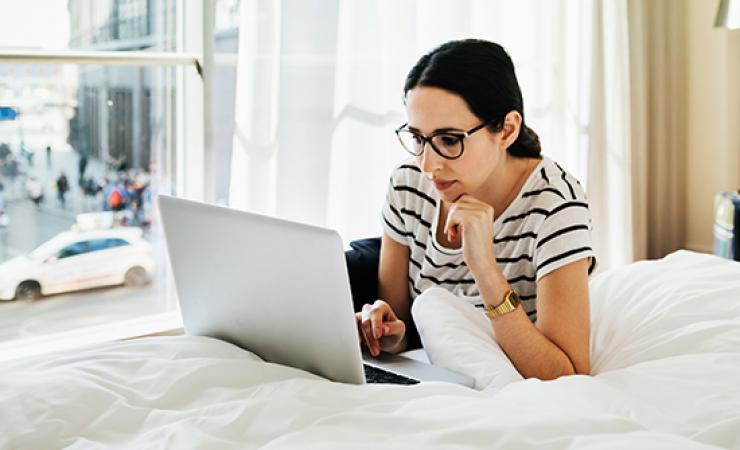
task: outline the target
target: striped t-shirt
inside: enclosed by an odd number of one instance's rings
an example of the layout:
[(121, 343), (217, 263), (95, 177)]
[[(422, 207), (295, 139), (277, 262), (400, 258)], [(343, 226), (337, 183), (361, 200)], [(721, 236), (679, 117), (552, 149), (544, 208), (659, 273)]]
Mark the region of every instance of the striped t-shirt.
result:
[[(536, 282), (555, 269), (584, 258), (590, 258), (589, 275), (595, 270), (597, 264), (591, 241), (591, 220), (586, 196), (579, 181), (547, 157), (543, 157), (524, 184), (517, 196), (492, 224), (494, 251), (503, 274), (519, 296), (531, 321), (536, 321)], [(464, 262), (463, 250), (443, 247), (436, 239), (436, 230), (440, 213), (440, 198), (431, 181), (424, 176), (412, 159), (395, 168), (392, 174), (382, 214), (384, 232), (396, 241), (410, 248), (409, 276), (408, 281), (412, 301), (426, 289), (435, 286), (441, 287), (482, 309), (483, 303), (472, 274)]]

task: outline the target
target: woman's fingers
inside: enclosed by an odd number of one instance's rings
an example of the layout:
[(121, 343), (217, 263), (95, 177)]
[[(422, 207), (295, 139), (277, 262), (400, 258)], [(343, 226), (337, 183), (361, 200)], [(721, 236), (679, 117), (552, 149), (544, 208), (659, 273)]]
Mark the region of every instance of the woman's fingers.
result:
[(398, 320), (387, 322), (384, 325), (384, 331), (383, 336), (402, 336), (405, 332), (405, 325), (402, 321)]
[(358, 335), (361, 347), (364, 341), (369, 350), (371, 345), (370, 340), (367, 335), (365, 328), (365, 324), (363, 322), (362, 313), (356, 313), (355, 315), (357, 323)]
[(391, 307), (385, 302), (381, 300), (377, 300), (373, 305), (368, 304), (364, 305), (362, 311), (355, 315), (358, 325), (360, 344), (364, 341), (373, 356), (378, 356), (385, 346), (390, 348), (398, 342), (405, 334), (405, 324), (397, 318)]
[(403, 339), (405, 335), (405, 324), (400, 320), (393, 320), (385, 323), (383, 326), (383, 335), (380, 340), (380, 348), (385, 351), (396, 352), (399, 344)]
[(450, 206), (443, 230), (444, 233), (449, 235), (449, 231), (455, 224), (453, 220), (454, 215), (457, 209), (457, 203), (454, 203)]
[(457, 237), (459, 232), (462, 227), (464, 218), (464, 204), (457, 202), (450, 206), (443, 232), (446, 234), (449, 241), (454, 241)]
[(372, 336), (371, 325), (369, 321), (363, 321), (362, 326), (362, 330), (365, 342), (368, 348), (374, 356), (378, 351), (379, 344), (378, 344), (376, 339)]
[(358, 336), (359, 344), (362, 345), (363, 339), (363, 334), (361, 328), (361, 322), (362, 320), (361, 315), (358, 311), (358, 313), (355, 313), (355, 318), (357, 326), (357, 332)]
[(376, 307), (367, 304), (363, 306), (362, 315), (362, 329), (365, 337), (365, 341), (373, 356), (377, 356), (380, 352), (380, 344), (379, 344), (376, 332), (374, 331), (376, 319), (373, 317), (377, 314)]
[(371, 332), (374, 339), (379, 339), (384, 334), (382, 333), (383, 321), (382, 314), (375, 308), (370, 314)]
[(385, 301), (378, 299), (373, 305), (371, 312), (371, 320), (373, 327), (374, 337), (377, 339), (381, 338), (384, 334), (384, 325), (391, 321), (397, 320), (395, 314), (389, 305)]
[(450, 205), (443, 231), (451, 241), (455, 239), (462, 230), (464, 224), (477, 220), (480, 215), (481, 211), (491, 211), (487, 214), (491, 220), (494, 216), (493, 208), (469, 194), (464, 194), (455, 202)]

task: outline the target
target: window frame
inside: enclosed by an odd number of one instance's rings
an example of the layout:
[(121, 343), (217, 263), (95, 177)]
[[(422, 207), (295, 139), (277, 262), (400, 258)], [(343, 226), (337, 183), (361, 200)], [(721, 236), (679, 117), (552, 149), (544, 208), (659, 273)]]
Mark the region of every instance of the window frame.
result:
[[(126, 51), (26, 50), (0, 49), (0, 64), (69, 64), (161, 66), (172, 66), (177, 68), (169, 82), (176, 86), (175, 102), (166, 106), (166, 113), (175, 115), (174, 129), (170, 129), (175, 145), (166, 152), (161, 170), (167, 174), (166, 178), (171, 185), (162, 185), (161, 189), (193, 200), (214, 201), (212, 130), (211, 108), (212, 92), (212, 74), (214, 67), (214, 49), (215, 1), (193, 2), (186, 0), (174, 0), (175, 10), (176, 44), (175, 52)], [(183, 332), (180, 312), (177, 308), (173, 311), (131, 319), (126, 319), (110, 324), (88, 327), (0, 343), (0, 361), (73, 348), (92, 343), (155, 335), (177, 335)], [(164, 295), (174, 297), (174, 292), (169, 292), (172, 272), (166, 271)]]

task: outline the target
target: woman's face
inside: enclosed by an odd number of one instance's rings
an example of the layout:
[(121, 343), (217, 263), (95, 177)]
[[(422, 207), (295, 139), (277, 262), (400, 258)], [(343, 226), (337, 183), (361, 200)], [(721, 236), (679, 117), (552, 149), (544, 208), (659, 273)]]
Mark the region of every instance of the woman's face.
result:
[[(470, 194), (474, 196), (481, 190), (505, 156), (505, 148), (502, 144), (501, 132), (492, 132), (486, 127), (463, 139), (464, 151), (460, 158), (452, 160), (441, 157), (428, 143), (421, 155), (417, 157), (417, 163), (425, 175), (432, 180), (442, 200), (447, 203), (454, 203), (462, 194)], [(463, 98), (451, 92), (436, 87), (415, 87), (408, 92), (406, 102), (409, 129), (428, 136), (437, 131), (464, 132), (480, 125), (482, 121), (471, 112)]]

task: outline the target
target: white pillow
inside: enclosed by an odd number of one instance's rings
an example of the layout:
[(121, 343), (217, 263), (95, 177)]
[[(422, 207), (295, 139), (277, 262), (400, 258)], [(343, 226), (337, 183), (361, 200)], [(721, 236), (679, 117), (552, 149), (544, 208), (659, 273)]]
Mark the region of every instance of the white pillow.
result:
[[(660, 260), (641, 261), (597, 275), (590, 281), (591, 325), (591, 371), (593, 375), (624, 368), (638, 363), (692, 353), (737, 352), (740, 347), (740, 264), (711, 255), (679, 250)], [(427, 290), (414, 301), (412, 313), (429, 360), (434, 364), (469, 375), (476, 379), (476, 389), (497, 388), (523, 379), (495, 341), (494, 332), (488, 320), (480, 311), (442, 288), (433, 288)]]
[(643, 362), (681, 355), (699, 353), (737, 352), (740, 344), (740, 263), (705, 254), (682, 250), (671, 254), (660, 260), (641, 261), (597, 275), (590, 281), (591, 315), (591, 366), (593, 374), (620, 369)]
[(475, 389), (488, 389), (501, 387), (514, 381), (522, 380), (521, 376), (496, 342), (493, 330), (487, 317), (470, 304), (444, 289), (435, 287), (426, 290), (413, 301), (412, 314), (429, 360), (434, 364), (455, 371), (469, 375), (476, 380)]

